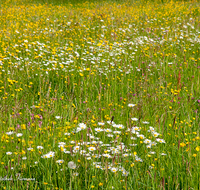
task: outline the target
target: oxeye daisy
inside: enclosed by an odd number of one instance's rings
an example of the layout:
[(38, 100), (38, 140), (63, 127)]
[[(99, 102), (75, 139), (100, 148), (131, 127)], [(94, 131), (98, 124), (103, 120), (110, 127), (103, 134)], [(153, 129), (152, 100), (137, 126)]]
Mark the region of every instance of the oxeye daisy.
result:
[(80, 174), (78, 172), (74, 172), (73, 175), (74, 176), (78, 176)]
[(112, 130), (107, 128), (108, 129), (104, 129), (105, 132), (112, 132)]
[(137, 144), (129, 144), (129, 146), (137, 146)]
[(64, 151), (65, 154), (70, 154), (72, 152), (65, 150)]
[(84, 150), (80, 150), (80, 154), (83, 154), (87, 152)]
[(113, 131), (114, 134), (121, 134), (121, 131)]
[(146, 144), (151, 143), (151, 140), (147, 139), (146, 138), (143, 142)]
[(107, 134), (107, 137), (113, 137), (115, 135), (111, 134)]
[(145, 139), (145, 136), (141, 134), (138, 134), (137, 137), (139, 137), (141, 139)]
[(37, 146), (37, 149), (43, 149), (43, 146)]
[(131, 140), (136, 140), (138, 138), (132, 137), (131, 136)]
[(148, 149), (151, 148), (152, 145), (150, 144), (146, 146)]
[(160, 134), (156, 132), (152, 132), (152, 134), (154, 137), (158, 137)]
[(99, 165), (95, 165), (95, 168), (101, 169), (102, 167)]
[(88, 147), (89, 151), (95, 151), (97, 149), (94, 147)]
[(73, 132), (73, 133), (77, 133), (81, 131), (82, 130), (81, 127), (77, 127)]
[(126, 157), (130, 156), (130, 154), (126, 154), (128, 153), (124, 154), (121, 156)]
[(64, 163), (64, 160), (57, 160), (56, 163), (60, 164)]
[(122, 175), (124, 176), (128, 176), (129, 174), (129, 172), (124, 170), (123, 172), (122, 170)]
[(78, 124), (81, 130), (87, 129), (86, 128), (86, 124), (82, 123), (80, 123)]
[(63, 149), (66, 143), (64, 142), (59, 142), (59, 143), (58, 147), (60, 148), (61, 146)]
[(115, 124), (114, 121), (107, 121), (108, 124), (113, 125)]
[(11, 135), (15, 133), (12, 131), (9, 132), (6, 132), (7, 135)]
[(103, 129), (99, 128), (95, 128), (96, 133), (97, 132), (100, 132), (105, 131)]
[(80, 146), (74, 146), (73, 149), (74, 150), (78, 151), (80, 148)]
[(128, 107), (134, 107), (136, 105), (134, 104), (128, 104)]
[(132, 121), (138, 121), (138, 118), (131, 118)]
[(102, 122), (98, 122), (98, 125), (102, 126), (106, 124)]
[(165, 143), (165, 141), (163, 139), (157, 138), (156, 141), (161, 143)]
[(17, 133), (16, 136), (18, 137), (20, 137), (24, 134), (20, 133)]
[(103, 154), (101, 155), (107, 158), (111, 158), (113, 157), (109, 154)]
[(124, 126), (121, 124), (116, 124), (114, 125), (113, 126), (113, 127), (121, 129), (124, 129)]
[(152, 133), (155, 129), (154, 128), (150, 126), (149, 128), (151, 132), (152, 130)]
[(114, 167), (110, 168), (110, 170), (114, 173), (118, 171), (118, 168)]
[(50, 151), (50, 152), (40, 157), (45, 158), (51, 158), (55, 156), (55, 152)]

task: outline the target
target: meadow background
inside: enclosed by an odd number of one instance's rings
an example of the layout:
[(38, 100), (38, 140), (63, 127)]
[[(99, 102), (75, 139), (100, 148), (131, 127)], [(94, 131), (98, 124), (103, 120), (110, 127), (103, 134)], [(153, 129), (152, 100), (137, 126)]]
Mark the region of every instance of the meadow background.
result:
[(7, 0), (1, 1), (0, 8), (0, 148), (0, 189), (120, 189), (200, 189), (200, 138), (199, 134), (200, 80), (200, 1), (124, 1), (87, 1)]

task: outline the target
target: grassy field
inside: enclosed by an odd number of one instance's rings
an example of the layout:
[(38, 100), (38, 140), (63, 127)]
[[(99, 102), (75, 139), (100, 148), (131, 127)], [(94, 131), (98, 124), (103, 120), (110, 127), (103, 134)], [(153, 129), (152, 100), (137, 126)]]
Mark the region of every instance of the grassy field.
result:
[(200, 189), (200, 113), (200, 3), (196, 1), (124, 1), (95, 1), (89, 2), (73, 1), (8, 0), (0, 4), (0, 159), (0, 189), (80, 190), (89, 189), (121, 190), (144, 189)]

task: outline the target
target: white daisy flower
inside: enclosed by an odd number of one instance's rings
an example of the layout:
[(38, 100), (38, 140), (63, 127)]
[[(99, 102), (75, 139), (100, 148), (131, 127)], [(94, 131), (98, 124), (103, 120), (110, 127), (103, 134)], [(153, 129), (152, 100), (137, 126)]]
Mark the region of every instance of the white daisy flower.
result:
[(151, 126), (149, 127), (150, 131), (154, 132), (152, 131), (156, 130)]
[(128, 144), (131, 146), (137, 146), (137, 144)]
[(122, 124), (118, 124), (116, 127), (120, 129), (124, 129), (124, 126)]
[(136, 140), (138, 138), (132, 137), (131, 136), (131, 140)]
[(126, 157), (130, 156), (130, 154), (126, 154), (128, 153), (124, 154), (121, 156)]
[(51, 158), (55, 156), (55, 152), (50, 151), (50, 152), (40, 157), (45, 158)]
[(156, 141), (161, 143), (165, 143), (165, 141), (163, 139), (157, 138)]
[(111, 134), (107, 134), (107, 137), (113, 137), (115, 135)]
[(99, 128), (95, 128), (96, 133), (97, 132), (100, 132), (105, 131), (103, 129)]
[(111, 124), (114, 125), (115, 124), (114, 121), (110, 122), (112, 121), (107, 121), (107, 123), (111, 125)]
[(72, 152), (65, 150), (64, 149), (64, 153), (69, 154)]
[(17, 133), (16, 136), (18, 137), (20, 137), (24, 134), (20, 133)]
[(134, 107), (136, 105), (134, 104), (128, 104), (128, 107)]
[(113, 131), (114, 134), (121, 134), (121, 131)]
[(149, 124), (149, 122), (145, 121), (141, 122), (144, 124)]
[(95, 168), (101, 169), (102, 167), (99, 165), (95, 165)]
[(141, 134), (137, 134), (137, 138), (138, 137), (141, 139), (145, 139), (145, 136)]
[(108, 129), (104, 129), (105, 132), (112, 132), (112, 130), (107, 128)]
[(80, 154), (83, 154), (87, 152), (84, 150), (80, 150)]
[(64, 163), (64, 160), (58, 160), (55, 162), (60, 164)]
[(150, 144), (146, 146), (148, 149), (151, 148), (152, 145)]
[(78, 176), (80, 174), (78, 172), (74, 172), (73, 175), (74, 176)]
[(106, 124), (102, 122), (98, 122), (98, 125), (102, 126)]
[(97, 149), (94, 147), (88, 147), (89, 151), (95, 151)]
[(113, 157), (109, 154), (103, 154), (101, 155), (107, 158), (111, 158)]
[(138, 121), (138, 118), (131, 118), (132, 121)]
[(152, 134), (154, 137), (158, 137), (160, 134), (156, 132), (152, 132)]
[(37, 149), (43, 149), (43, 146), (37, 146)]
[(146, 144), (152, 143), (151, 142), (151, 140), (147, 139), (146, 138), (143, 142)]
[(118, 171), (118, 168), (114, 167), (110, 168), (110, 170), (114, 173)]
[(82, 123), (80, 123), (78, 124), (81, 130), (87, 129), (86, 128), (86, 124)]
[(59, 142), (58, 144), (63, 146), (67, 144), (64, 142)]
[(124, 170), (122, 173), (123, 176), (128, 176), (129, 174), (129, 172)]
[(74, 146), (73, 149), (74, 150), (78, 151), (80, 148), (80, 146)]
[(7, 135), (11, 135), (15, 132), (11, 131), (10, 132), (6, 132)]

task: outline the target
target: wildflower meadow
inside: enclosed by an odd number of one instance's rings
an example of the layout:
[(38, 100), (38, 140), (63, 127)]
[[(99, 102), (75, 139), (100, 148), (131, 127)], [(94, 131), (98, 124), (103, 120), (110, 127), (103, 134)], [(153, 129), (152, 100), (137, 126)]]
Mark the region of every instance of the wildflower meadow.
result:
[(44, 0), (6, 0), (0, 2), (0, 189), (11, 190), (102, 190), (109, 190), (162, 189), (195, 190), (200, 189), (200, 49), (200, 2), (196, 0), (187, 1), (175, 0), (110, 0), (106, 1)]

